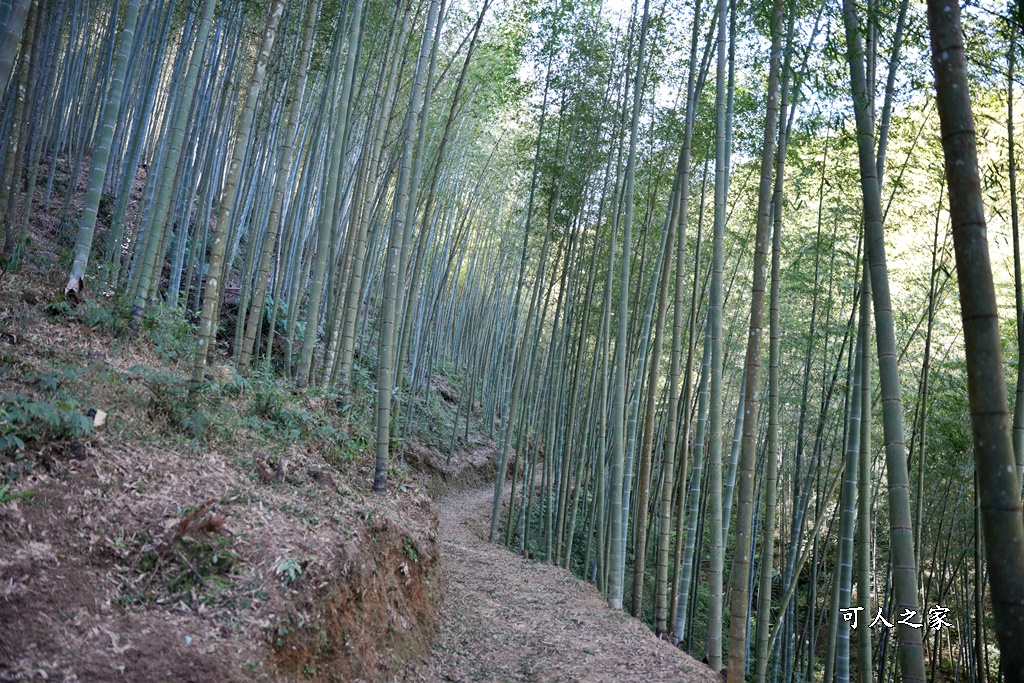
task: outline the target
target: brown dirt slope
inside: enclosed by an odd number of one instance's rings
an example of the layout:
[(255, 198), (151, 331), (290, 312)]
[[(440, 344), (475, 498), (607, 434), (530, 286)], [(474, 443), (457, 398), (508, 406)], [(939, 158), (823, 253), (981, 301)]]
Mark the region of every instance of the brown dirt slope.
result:
[[(244, 381), (220, 364), (195, 407), (185, 405), (188, 351), (169, 346), (164, 325), (131, 340), (116, 337), (107, 318), (90, 325), (102, 310), (92, 305), (65, 311), (52, 287), (62, 266), (35, 273), (44, 260), (31, 251), (32, 260), (16, 279), (0, 280), (0, 680), (117, 681), (382, 681), (429, 655), (439, 594), (436, 508), (404, 470), (396, 467), (388, 495), (376, 496), (368, 490), (372, 460), (364, 423), (339, 416), (330, 397), (292, 394), (284, 385), (261, 380)], [(91, 407), (107, 412), (104, 426), (88, 430), (75, 427)], [(192, 339), (190, 327), (183, 323), (181, 338)]]
[(633, 681), (698, 683), (722, 680), (702, 664), (656, 637), (643, 624), (621, 612), (612, 611), (594, 586), (578, 579), (565, 569), (529, 561), (485, 540), (493, 489), (483, 488), (454, 494), (439, 502), (442, 567), (447, 587), (441, 615), (440, 633), (430, 663), (409, 678), (415, 681), (510, 682), (514, 681), (619, 682)]

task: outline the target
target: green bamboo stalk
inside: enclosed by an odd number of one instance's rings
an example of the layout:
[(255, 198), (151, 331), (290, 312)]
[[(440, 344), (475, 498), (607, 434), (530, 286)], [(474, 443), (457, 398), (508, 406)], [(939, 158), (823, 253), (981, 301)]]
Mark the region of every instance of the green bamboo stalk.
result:
[[(781, 234), (782, 222), (773, 216), (773, 233), (770, 288), (769, 339), (769, 395), (766, 470), (763, 487), (764, 498), (757, 619), (756, 625), (755, 680), (759, 683), (765, 683), (768, 660), (768, 630), (772, 601), (772, 583), (776, 526), (778, 488), (777, 484), (779, 464), (781, 457), (779, 438), (779, 389), (780, 331), (779, 310), (780, 306)], [(776, 183), (776, 195), (780, 192), (779, 183)]]
[(400, 282), (404, 280), (404, 273), (399, 272), (407, 209), (410, 198), (410, 176), (413, 160), (413, 149), (423, 104), (424, 79), (435, 25), (437, 21), (441, 0), (431, 0), (418, 58), (406, 128), (403, 141), (399, 174), (396, 186), (393, 216), (384, 269), (384, 287), (380, 326), (380, 338), (378, 358), (376, 428), (376, 458), (373, 488), (378, 493), (385, 491), (390, 450), (391, 404), (395, 371), (393, 347), (395, 340), (396, 304)]
[(14, 229), (13, 214), (14, 201), (16, 190), (15, 180), (18, 176), (17, 169), (22, 156), (23, 142), (23, 129), (26, 125), (25, 114), (29, 95), (30, 77), (35, 47), (34, 42), (35, 27), (39, 10), (39, 0), (30, 0), (24, 28), (25, 39), (22, 44), (13, 96), (13, 107), (0, 183), (0, 228), (4, 228), (3, 259), (5, 269), (17, 266), (23, 235)]
[(1007, 120), (1008, 178), (1010, 194), (1011, 225), (1014, 265), (1014, 285), (1017, 343), (1017, 371), (1013, 412), (1012, 439), (1018, 475), (1019, 485), (1024, 487), (1024, 281), (1022, 275), (1018, 203), (1017, 193), (1014, 112), (1014, 89), (1017, 30), (1011, 25), (1008, 30), (1010, 41), (1008, 49), (1007, 86)]
[(715, 671), (722, 669), (723, 581), (724, 550), (722, 535), (722, 461), (721, 456), (722, 434), (722, 371), (723, 367), (722, 328), (725, 210), (726, 198), (726, 18), (727, 4), (725, 0), (718, 0), (718, 21), (716, 86), (715, 183), (713, 259), (708, 322), (711, 344), (711, 362), (708, 461), (709, 516), (711, 554), (710, 569), (708, 579), (710, 596), (707, 623), (707, 645), (709, 666)]
[(343, 393), (348, 391), (352, 372), (356, 337), (356, 326), (362, 299), (362, 291), (369, 277), (364, 277), (365, 262), (370, 255), (367, 247), (372, 205), (372, 197), (378, 185), (380, 172), (379, 167), (384, 138), (394, 105), (399, 62), (397, 55), (404, 51), (410, 23), (411, 4), (405, 9), (397, 36), (392, 32), (389, 37), (389, 50), (384, 51), (387, 56), (393, 47), (395, 56), (389, 60), (388, 69), (382, 64), (379, 75), (378, 90), (381, 83), (385, 83), (375, 131), (373, 146), (370, 153), (368, 165), (364, 165), (363, 189), (359, 192), (354, 210), (357, 220), (353, 261), (346, 293), (345, 311), (341, 334), (340, 365), (338, 383)]
[[(313, 0), (306, 9), (306, 19), (298, 62), (298, 71), (293, 81), (295, 85), (287, 104), (285, 131), (282, 139), (281, 158), (273, 191), (273, 195), (254, 292), (251, 298), (238, 365), (243, 369), (247, 368), (251, 360), (255, 343), (256, 333), (262, 326), (266, 293), (270, 278), (273, 254), (277, 246), (282, 218), (282, 210), (286, 185), (291, 179), (296, 137), (312, 49), (315, 25), (319, 9), (319, 0)], [(270, 335), (272, 340), (275, 331), (271, 328)]]
[(12, 0), (3, 35), (0, 39), (0, 88), (5, 92), (13, 70), (18, 48), (21, 43), (30, 5), (32, 4), (32, 0)]
[[(741, 386), (742, 397), (736, 421), (738, 430), (742, 424), (736, 535), (732, 562), (730, 600), (730, 632), (728, 674), (728, 683), (739, 683), (745, 679), (748, 635), (748, 613), (753, 529), (754, 481), (761, 379), (760, 375), (764, 304), (768, 272), (767, 255), (773, 216), (771, 209), (773, 189), (772, 176), (776, 135), (779, 119), (779, 91), (782, 45), (783, 0), (773, 0), (769, 78), (763, 136), (751, 301), (744, 376)], [(726, 536), (729, 515), (726, 511), (722, 537)], [(780, 148), (779, 168), (781, 172), (784, 148)]]
[[(875, 141), (872, 118), (869, 111), (862, 42), (853, 0), (844, 0), (843, 10), (857, 130), (866, 240), (871, 260), (873, 304), (876, 322), (876, 335), (883, 402), (883, 421), (888, 479), (890, 535), (893, 555), (893, 578), (896, 607), (901, 616), (906, 609), (919, 614), (917, 587), (917, 567), (914, 549), (902, 412), (902, 403), (897, 361), (894, 325), (886, 262), (881, 200), (875, 153)], [(903, 681), (923, 681), (925, 677), (921, 631), (904, 623), (898, 625), (900, 659)]]
[(1015, 459), (1010, 436), (1007, 398), (1002, 362), (999, 317), (990, 262), (970, 94), (967, 73), (959, 4), (944, 0), (928, 0), (928, 19), (949, 198), (964, 336), (978, 494), (987, 550), (986, 557), (997, 639), (1000, 650), (1000, 667), (1009, 683), (1024, 681), (1024, 649), (1019, 646), (1024, 630), (1024, 522)]
[(236, 130), (232, 156), (221, 195), (219, 210), (209, 258), (206, 284), (203, 291), (202, 313), (200, 319), (198, 342), (192, 372), (192, 385), (197, 386), (203, 381), (207, 359), (216, 334), (215, 312), (221, 292), (225, 247), (243, 159), (248, 147), (248, 141), (256, 104), (265, 77), (267, 63), (276, 37), (278, 25), (284, 10), (284, 0), (274, 0), (269, 9), (266, 26), (238, 126)]
[(134, 295), (129, 330), (133, 333), (137, 333), (141, 325), (143, 313), (150, 297), (158, 256), (162, 258), (158, 251), (166, 227), (170, 205), (171, 190), (177, 174), (178, 164), (199, 70), (204, 54), (217, 0), (205, 0), (200, 17), (198, 31), (185, 77), (182, 86), (180, 99), (176, 104), (167, 141), (168, 146), (154, 203), (152, 225), (146, 236), (145, 250), (140, 256), (138, 285)]
[(92, 165), (77, 236), (74, 259), (69, 277), (64, 289), (64, 295), (80, 296), (84, 285), (84, 276), (91, 249), (100, 197), (105, 180), (112, 139), (120, 106), (129, 56), (132, 48), (139, 10), (140, 0), (129, 0), (124, 21), (120, 30), (121, 39), (104, 110), (98, 145), (91, 158)]
[[(868, 614), (871, 606), (871, 592), (872, 568), (871, 564), (872, 536), (871, 458), (873, 454), (871, 447), (871, 353), (870, 346), (871, 308), (867, 305), (871, 297), (871, 277), (868, 257), (865, 252), (863, 260), (859, 335), (863, 341), (861, 345), (861, 431), (858, 461), (858, 498), (856, 559), (858, 592), (856, 605), (862, 608), (861, 614)], [(858, 636), (858, 669), (860, 683), (872, 683), (872, 645), (870, 632), (861, 631)]]
[(708, 388), (711, 364), (711, 352), (710, 325), (705, 330), (703, 357), (698, 392), (698, 405), (694, 444), (694, 452), (687, 503), (686, 503), (688, 522), (682, 568), (679, 574), (675, 623), (673, 627), (674, 640), (678, 643), (686, 643), (692, 572), (695, 565), (701, 492), (706, 430), (708, 409)]
[(316, 228), (317, 239), (313, 271), (306, 311), (305, 326), (300, 356), (295, 376), (296, 387), (301, 389), (307, 386), (310, 379), (315, 345), (317, 340), (328, 264), (330, 260), (332, 241), (340, 226), (334, 219), (334, 205), (340, 202), (340, 187), (345, 148), (345, 135), (351, 95), (360, 20), (356, 13), (362, 14), (363, 0), (356, 0), (352, 16), (349, 20), (349, 33), (346, 46), (346, 56), (343, 70), (340, 74), (341, 84), (340, 98), (336, 105), (331, 149), (328, 159), (328, 172), (326, 188)]
[(645, 0), (640, 35), (634, 83), (629, 148), (627, 159), (625, 185), (623, 198), (624, 208), (618, 319), (614, 362), (615, 374), (612, 410), (612, 445), (610, 501), (610, 538), (611, 550), (608, 598), (611, 609), (622, 609), (624, 580), (626, 531), (624, 522), (623, 499), (625, 452), (625, 414), (628, 312), (630, 280), (632, 228), (634, 208), (634, 190), (639, 118), (643, 93), (645, 53), (649, 20), (649, 0)]

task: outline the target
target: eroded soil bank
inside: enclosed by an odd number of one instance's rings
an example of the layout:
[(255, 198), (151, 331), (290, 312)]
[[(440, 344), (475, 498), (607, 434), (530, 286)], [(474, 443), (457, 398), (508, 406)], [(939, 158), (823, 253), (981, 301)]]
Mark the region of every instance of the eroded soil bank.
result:
[(436, 508), (413, 472), (397, 463), (387, 495), (369, 492), (372, 471), (370, 403), (364, 390), (345, 406), (323, 392), (299, 392), (269, 376), (240, 377), (229, 368), (224, 350), (196, 395), (187, 387), (191, 323), (180, 317), (149, 320), (136, 338), (125, 338), (118, 311), (86, 303), (75, 308), (42, 284), (57, 278), (28, 264), (20, 281), (0, 280), (0, 681), (175, 681), (390, 681), (430, 654), (441, 592)]

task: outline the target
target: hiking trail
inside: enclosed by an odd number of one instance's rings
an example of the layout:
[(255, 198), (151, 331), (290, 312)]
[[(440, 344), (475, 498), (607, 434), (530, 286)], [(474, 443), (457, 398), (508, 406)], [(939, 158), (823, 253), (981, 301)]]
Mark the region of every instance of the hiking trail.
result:
[(576, 578), (568, 570), (524, 558), (486, 540), (492, 504), (493, 486), (452, 493), (439, 501), (442, 565), (447, 591), (443, 601), (438, 635), (430, 661), (409, 677), (412, 681), (478, 682), (483, 681), (663, 682), (716, 683), (722, 679), (701, 663), (657, 637), (639, 621), (622, 612), (611, 610), (595, 586)]

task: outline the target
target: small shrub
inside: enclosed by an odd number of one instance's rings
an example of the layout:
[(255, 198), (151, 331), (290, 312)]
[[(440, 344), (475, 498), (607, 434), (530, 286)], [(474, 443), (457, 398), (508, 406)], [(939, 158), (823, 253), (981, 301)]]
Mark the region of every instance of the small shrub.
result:
[(219, 392), (223, 395), (230, 398), (237, 398), (245, 394), (249, 388), (249, 384), (247, 380), (237, 373), (232, 373), (231, 379), (219, 385)]
[(175, 363), (181, 360), (189, 360), (195, 355), (196, 329), (194, 324), (187, 320), (182, 309), (162, 309), (148, 312), (143, 316), (143, 328), (155, 351), (165, 362)]
[(140, 551), (134, 567), (141, 574), (149, 574), (150, 578), (145, 582), (140, 590), (134, 586), (127, 590), (120, 598), (121, 604), (130, 605), (150, 602), (173, 603), (181, 599), (194, 600), (206, 605), (228, 604), (234, 597), (224, 592), (232, 587), (231, 576), (238, 574), (239, 554), (232, 548), (233, 542), (230, 537), (208, 534), (184, 537), (174, 542), (173, 546), (161, 552), (153, 544), (148, 534), (143, 534), (134, 540)]
[(261, 418), (277, 422), (281, 421), (285, 411), (283, 394), (274, 383), (264, 383), (255, 390), (249, 405), (251, 413)]
[(15, 494), (9, 494), (11, 484), (7, 483), (0, 487), (0, 504), (5, 504), (11, 501), (30, 498), (36, 494), (36, 491), (32, 490), (23, 491)]
[(182, 431), (196, 439), (207, 435), (210, 424), (209, 420), (201, 410), (194, 393), (190, 391), (187, 382), (167, 371), (150, 369), (142, 366), (135, 366), (129, 370), (133, 376), (141, 379), (151, 394), (148, 412), (150, 419), (159, 422), (164, 422), (168, 428)]
[(274, 437), (289, 441), (307, 440), (330, 441), (337, 437), (337, 430), (321, 421), (318, 416), (303, 408), (289, 406), (290, 395), (275, 382), (264, 382), (255, 386), (249, 405), (249, 417), (257, 419), (258, 430), (268, 437)]
[(275, 564), (275, 574), (281, 578), (286, 586), (298, 580), (303, 575), (303, 565), (293, 558), (289, 556), (281, 556), (276, 559)]
[(76, 311), (76, 319), (82, 324), (94, 330), (100, 330), (115, 336), (121, 335), (125, 330), (127, 326), (125, 311), (117, 308), (103, 306), (87, 303), (78, 307)]
[(356, 462), (367, 449), (370, 443), (368, 439), (361, 434), (355, 433), (348, 438), (342, 440), (340, 457), (343, 462)]
[(22, 376), (22, 381), (26, 384), (47, 393), (54, 394), (59, 390), (66, 381), (75, 379), (81, 374), (81, 369), (73, 367), (64, 366), (57, 369), (40, 371), (29, 369), (24, 372)]
[(216, 579), (231, 574), (235, 569), (238, 559), (238, 554), (230, 548), (230, 539), (219, 537), (210, 537), (201, 539), (184, 538), (181, 542), (180, 553), (188, 561), (184, 567), (179, 567), (179, 573), (168, 583), (168, 589), (174, 593), (187, 593), (198, 579), (207, 588), (216, 587), (220, 582)]
[(74, 315), (75, 308), (69, 300), (63, 298), (48, 303), (44, 308), (45, 313), (53, 318), (60, 320), (67, 319)]
[(79, 411), (79, 404), (72, 399), (57, 399), (53, 401), (34, 401), (20, 395), (16, 394), (0, 398), (0, 453), (23, 451), (27, 444), (76, 439), (88, 436), (92, 430), (92, 420)]
[(56, 242), (58, 246), (68, 249), (74, 247), (78, 226), (75, 220), (70, 217), (63, 217), (59, 223), (57, 229)]
[(50, 316), (59, 321), (69, 321), (73, 320), (93, 330), (99, 330), (115, 336), (122, 334), (127, 327), (127, 309), (122, 306), (105, 306), (86, 301), (78, 305), (73, 304), (69, 299), (61, 298), (47, 304), (44, 310)]
[(406, 555), (413, 563), (418, 563), (419, 555), (413, 543), (410, 538), (407, 537), (403, 539), (403, 548)]

